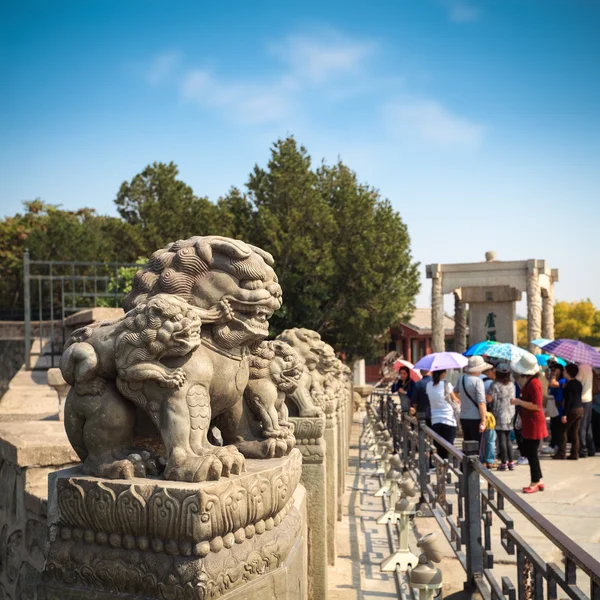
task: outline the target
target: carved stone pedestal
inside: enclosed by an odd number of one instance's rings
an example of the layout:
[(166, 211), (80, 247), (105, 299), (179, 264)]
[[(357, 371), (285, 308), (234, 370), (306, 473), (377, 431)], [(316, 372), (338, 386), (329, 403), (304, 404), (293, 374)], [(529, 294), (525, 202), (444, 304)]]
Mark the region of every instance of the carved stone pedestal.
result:
[(336, 556), (335, 543), (335, 536), (338, 507), (338, 433), (336, 401), (327, 401), (326, 406), (326, 423), (325, 432), (326, 456), (327, 484), (327, 543), (328, 565), (334, 565)]
[(308, 531), (308, 599), (313, 600), (326, 600), (328, 587), (327, 579), (328, 567), (327, 544), (327, 484), (324, 435), (325, 425), (325, 415), (318, 417), (291, 417), (290, 419), (294, 426), (294, 434), (296, 438), (296, 447), (301, 451), (303, 459), (301, 482), (306, 489), (307, 501), (307, 512), (309, 516)]
[(40, 591), (44, 600), (101, 600), (124, 599), (209, 600), (216, 599), (239, 600), (254, 597), (307, 600), (306, 518), (305, 491), (300, 482), (302, 459), (300, 451), (294, 449), (289, 456), (279, 459), (247, 461), (247, 471), (241, 475), (200, 483), (175, 482), (156, 479), (111, 480), (85, 476), (78, 468), (59, 471), (51, 476), (48, 518), (50, 529), (49, 551)]

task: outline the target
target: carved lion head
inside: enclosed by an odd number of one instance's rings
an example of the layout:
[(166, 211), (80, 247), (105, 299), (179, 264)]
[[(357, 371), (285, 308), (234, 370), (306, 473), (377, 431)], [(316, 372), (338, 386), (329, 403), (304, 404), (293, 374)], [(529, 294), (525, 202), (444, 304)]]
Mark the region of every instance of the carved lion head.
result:
[(297, 386), (302, 373), (302, 362), (297, 352), (288, 344), (280, 340), (274, 340), (261, 343), (251, 354), (249, 363), (250, 371), (250, 379), (259, 379), (270, 378), (278, 389), (286, 393), (293, 393)]
[(257, 343), (268, 335), (268, 318), (281, 306), (282, 294), (273, 266), (273, 258), (269, 253), (238, 240), (216, 236), (197, 236), (192, 238), (171, 243), (152, 255), (147, 265), (136, 274), (132, 290), (124, 300), (124, 309), (128, 310), (159, 294), (171, 294), (178, 295), (190, 304), (207, 310), (222, 300), (227, 300), (233, 310), (234, 317), (226, 323), (211, 325), (213, 341), (226, 348)]
[(319, 345), (323, 344), (320, 335), (316, 332), (312, 330), (301, 328), (296, 328), (283, 331), (277, 338), (277, 339), (287, 343), (295, 349), (308, 369), (313, 370), (319, 364), (320, 356), (318, 349)]
[(131, 333), (122, 339), (129, 344), (134, 340), (140, 339), (140, 343), (134, 343), (135, 348), (141, 346), (142, 340), (155, 357), (172, 356), (183, 356), (195, 350), (201, 343), (200, 333), (202, 324), (199, 310), (178, 296), (166, 294), (159, 294), (127, 313), (124, 319), (124, 325)]

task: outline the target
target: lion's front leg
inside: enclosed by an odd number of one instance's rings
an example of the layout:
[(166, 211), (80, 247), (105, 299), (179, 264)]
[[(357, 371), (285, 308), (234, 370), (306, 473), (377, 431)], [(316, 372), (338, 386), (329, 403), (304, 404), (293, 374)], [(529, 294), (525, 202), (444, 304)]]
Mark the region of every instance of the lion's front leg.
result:
[(211, 419), (210, 397), (207, 388), (201, 384), (196, 384), (173, 392), (163, 405), (161, 415), (161, 431), (168, 455), (165, 476), (168, 479), (184, 481), (200, 481), (218, 479), (222, 476), (240, 473), (244, 467), (243, 457), (232, 447), (217, 448), (210, 445), (207, 437)]
[(182, 387), (186, 380), (186, 376), (182, 368), (170, 368), (157, 361), (144, 361), (146, 362), (123, 368), (119, 368), (118, 374), (121, 379), (128, 382), (153, 380), (157, 382), (159, 386), (170, 388), (178, 388)]

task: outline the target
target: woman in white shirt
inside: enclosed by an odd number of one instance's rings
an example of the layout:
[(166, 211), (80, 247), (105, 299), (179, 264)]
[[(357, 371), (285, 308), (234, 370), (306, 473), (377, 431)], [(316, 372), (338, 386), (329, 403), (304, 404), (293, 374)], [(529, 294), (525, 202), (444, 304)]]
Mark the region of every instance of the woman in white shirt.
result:
[[(432, 371), (432, 381), (428, 382), (426, 389), (431, 409), (431, 415), (432, 429), (441, 437), (448, 442), (453, 445), (455, 439), (457, 428), (456, 418), (450, 400), (455, 402), (456, 406), (460, 406), (460, 400), (454, 393), (454, 388), (449, 382), (445, 381), (446, 371)], [(437, 443), (435, 443), (438, 454), (441, 458), (446, 459), (448, 455), (447, 451)]]

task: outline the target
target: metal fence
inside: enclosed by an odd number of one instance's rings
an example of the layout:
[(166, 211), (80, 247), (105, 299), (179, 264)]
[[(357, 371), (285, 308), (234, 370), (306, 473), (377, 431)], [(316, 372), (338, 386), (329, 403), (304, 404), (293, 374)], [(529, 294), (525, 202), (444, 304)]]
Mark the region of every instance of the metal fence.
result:
[[(127, 263), (40, 261), (31, 260), (28, 252), (25, 252), (23, 261), (24, 271), (24, 316), (25, 366), (27, 370), (44, 369), (56, 366), (66, 338), (65, 322), (68, 316), (82, 310), (99, 306), (120, 307), (126, 291), (123, 287), (123, 269), (137, 268), (141, 265)], [(33, 338), (32, 328), (38, 342), (32, 350)], [(39, 361), (40, 357), (47, 357), (49, 360)]]
[[(485, 600), (555, 600), (566, 597), (576, 600), (600, 600), (600, 563), (518, 495), (490, 471), (478, 460), (479, 446), (476, 442), (463, 442), (462, 451), (447, 442), (425, 424), (424, 415), (410, 416), (395, 403), (391, 394), (375, 390), (368, 401), (392, 436), (395, 451), (399, 452), (405, 468), (417, 483), (420, 489), (419, 510), (434, 517), (466, 574), (466, 585), (469, 590), (479, 592)], [(550, 562), (543, 559), (515, 528), (515, 522), (511, 514), (520, 514), (532, 524), (561, 558)], [(491, 544), (496, 518), (499, 524), (501, 545), (508, 555), (516, 557), (516, 577), (498, 576)], [(440, 458), (439, 449), (446, 450), (447, 458)]]

